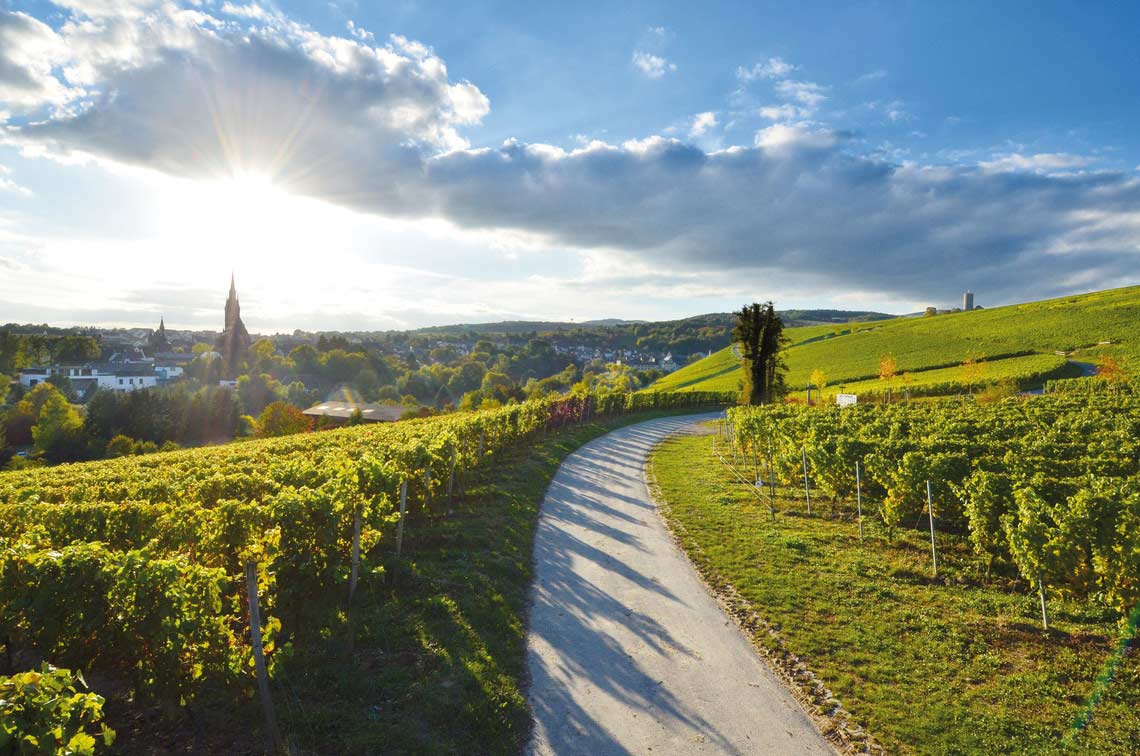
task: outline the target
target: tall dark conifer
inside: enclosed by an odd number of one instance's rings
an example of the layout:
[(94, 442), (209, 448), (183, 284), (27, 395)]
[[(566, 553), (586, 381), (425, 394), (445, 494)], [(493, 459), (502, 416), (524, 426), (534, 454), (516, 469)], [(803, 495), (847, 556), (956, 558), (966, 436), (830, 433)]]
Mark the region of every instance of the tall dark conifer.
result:
[(783, 366), (779, 352), (784, 343), (782, 322), (776, 313), (772, 302), (764, 304), (756, 303), (744, 307), (737, 314), (737, 323), (733, 332), (733, 338), (739, 345), (744, 371), (741, 402), (745, 404), (763, 404), (775, 400), (783, 391)]

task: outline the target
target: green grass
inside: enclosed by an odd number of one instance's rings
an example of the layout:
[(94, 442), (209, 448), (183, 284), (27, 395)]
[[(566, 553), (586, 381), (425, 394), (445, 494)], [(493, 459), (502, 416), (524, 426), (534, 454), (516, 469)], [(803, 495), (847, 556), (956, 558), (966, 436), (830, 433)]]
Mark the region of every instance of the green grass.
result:
[(650, 389), (657, 391), (698, 390), (723, 391), (735, 391), (739, 389), (740, 373), (740, 364), (731, 347), (717, 352), (706, 358), (681, 368), (655, 382)]
[(1067, 360), (1063, 357), (1051, 354), (1035, 354), (980, 363), (976, 377), (971, 376), (968, 368), (959, 365), (947, 368), (939, 368), (909, 373), (890, 382), (877, 378), (839, 385), (830, 385), (824, 388), (824, 395), (836, 394), (841, 388), (845, 391), (860, 394), (873, 392), (885, 393), (889, 387), (898, 393), (908, 388), (921, 389), (954, 384), (964, 386), (974, 383), (999, 381), (1005, 379), (1020, 380), (1029, 376), (1046, 375), (1050, 377), (1059, 377), (1066, 372)]
[[(788, 386), (794, 390), (805, 388), (814, 369), (823, 370), (830, 385), (851, 384), (877, 377), (880, 358), (893, 353), (900, 371), (915, 372), (954, 366), (971, 357), (993, 360), (1030, 353), (1050, 355), (1057, 351), (1074, 352), (1073, 358), (1094, 361), (1102, 353), (1110, 353), (1131, 364), (1140, 364), (1140, 335), (1134, 325), (1140, 321), (1140, 287), (1130, 287), (1031, 303), (925, 318), (906, 318), (866, 323), (852, 323), (787, 329), (790, 344), (785, 353)], [(739, 382), (738, 367), (730, 347), (666, 376), (652, 386), (654, 390), (734, 390)]]
[[(505, 453), (467, 482), (450, 515), (442, 505), (409, 520), (402, 558), (394, 557), (394, 544), (386, 542), (364, 560), (352, 618), (342, 614), (313, 621), (321, 630), (296, 643), (274, 671), (273, 696), (282, 731), (296, 753), (391, 754), (517, 753), (530, 733), (530, 718), (523, 694), (525, 674), (525, 605), (530, 580), (533, 535), (542, 498), (561, 461), (587, 441), (619, 426), (671, 413), (639, 413), (594, 423), (551, 435), (526, 448)], [(122, 735), (117, 747), (128, 753), (151, 753), (157, 743), (198, 752), (254, 753), (263, 750), (260, 715), (252, 700), (240, 712), (207, 704), (196, 707), (194, 732), (129, 711), (118, 711), (112, 724)]]
[(714, 588), (732, 587), (777, 635), (755, 630), (756, 642), (780, 654), (797, 654), (840, 701), (850, 716), (891, 753), (956, 754), (1129, 754), (1140, 740), (1140, 665), (1133, 649), (1116, 670), (1083, 734), (1073, 727), (1119, 637), (1118, 618), (1092, 607), (1050, 598), (1051, 629), (1043, 632), (1034, 595), (1018, 584), (988, 583), (962, 539), (939, 532), (939, 578), (931, 580), (929, 532), (921, 529), (905, 531), (889, 544), (867, 516), (867, 540), (860, 544), (849, 504), (839, 505), (833, 518), (830, 501), (813, 501), (816, 517), (803, 516), (801, 493), (779, 502), (776, 525), (752, 493), (734, 479), (711, 452), (711, 437), (684, 437), (665, 442), (650, 460), (663, 499), (665, 515), (694, 563)]

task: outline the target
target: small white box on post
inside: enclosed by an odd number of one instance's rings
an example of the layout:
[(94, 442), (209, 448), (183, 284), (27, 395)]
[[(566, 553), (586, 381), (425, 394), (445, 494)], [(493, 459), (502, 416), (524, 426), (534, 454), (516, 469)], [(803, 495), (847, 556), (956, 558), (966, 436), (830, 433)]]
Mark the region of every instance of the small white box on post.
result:
[(836, 402), (837, 406), (842, 407), (853, 406), (857, 405), (857, 400), (858, 398), (856, 394), (840, 393), (836, 395)]

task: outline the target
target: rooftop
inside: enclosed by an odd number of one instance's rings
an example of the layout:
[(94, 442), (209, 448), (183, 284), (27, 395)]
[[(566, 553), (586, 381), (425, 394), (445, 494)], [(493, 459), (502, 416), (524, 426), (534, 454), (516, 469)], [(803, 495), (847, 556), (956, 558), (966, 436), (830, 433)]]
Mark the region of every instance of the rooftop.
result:
[(358, 408), (361, 412), (362, 420), (378, 422), (393, 422), (399, 420), (408, 408), (398, 405), (385, 405), (332, 401), (327, 401), (314, 406), (304, 411), (305, 415), (316, 417), (328, 417), (342, 419), (349, 419)]

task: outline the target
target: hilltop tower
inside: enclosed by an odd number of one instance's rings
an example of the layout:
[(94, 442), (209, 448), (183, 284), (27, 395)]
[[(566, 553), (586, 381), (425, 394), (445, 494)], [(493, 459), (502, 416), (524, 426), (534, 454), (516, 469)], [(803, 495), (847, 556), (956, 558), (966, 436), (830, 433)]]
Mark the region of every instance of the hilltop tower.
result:
[(963, 311), (972, 311), (974, 308), (974, 293), (971, 291), (966, 291), (963, 295)]
[(236, 292), (234, 277), (231, 274), (231, 284), (228, 298), (225, 305), (225, 328), (216, 343), (217, 351), (221, 354), (223, 361), (223, 375), (229, 379), (234, 379), (246, 360), (248, 350), (251, 344), (251, 338), (240, 316), (240, 306)]

